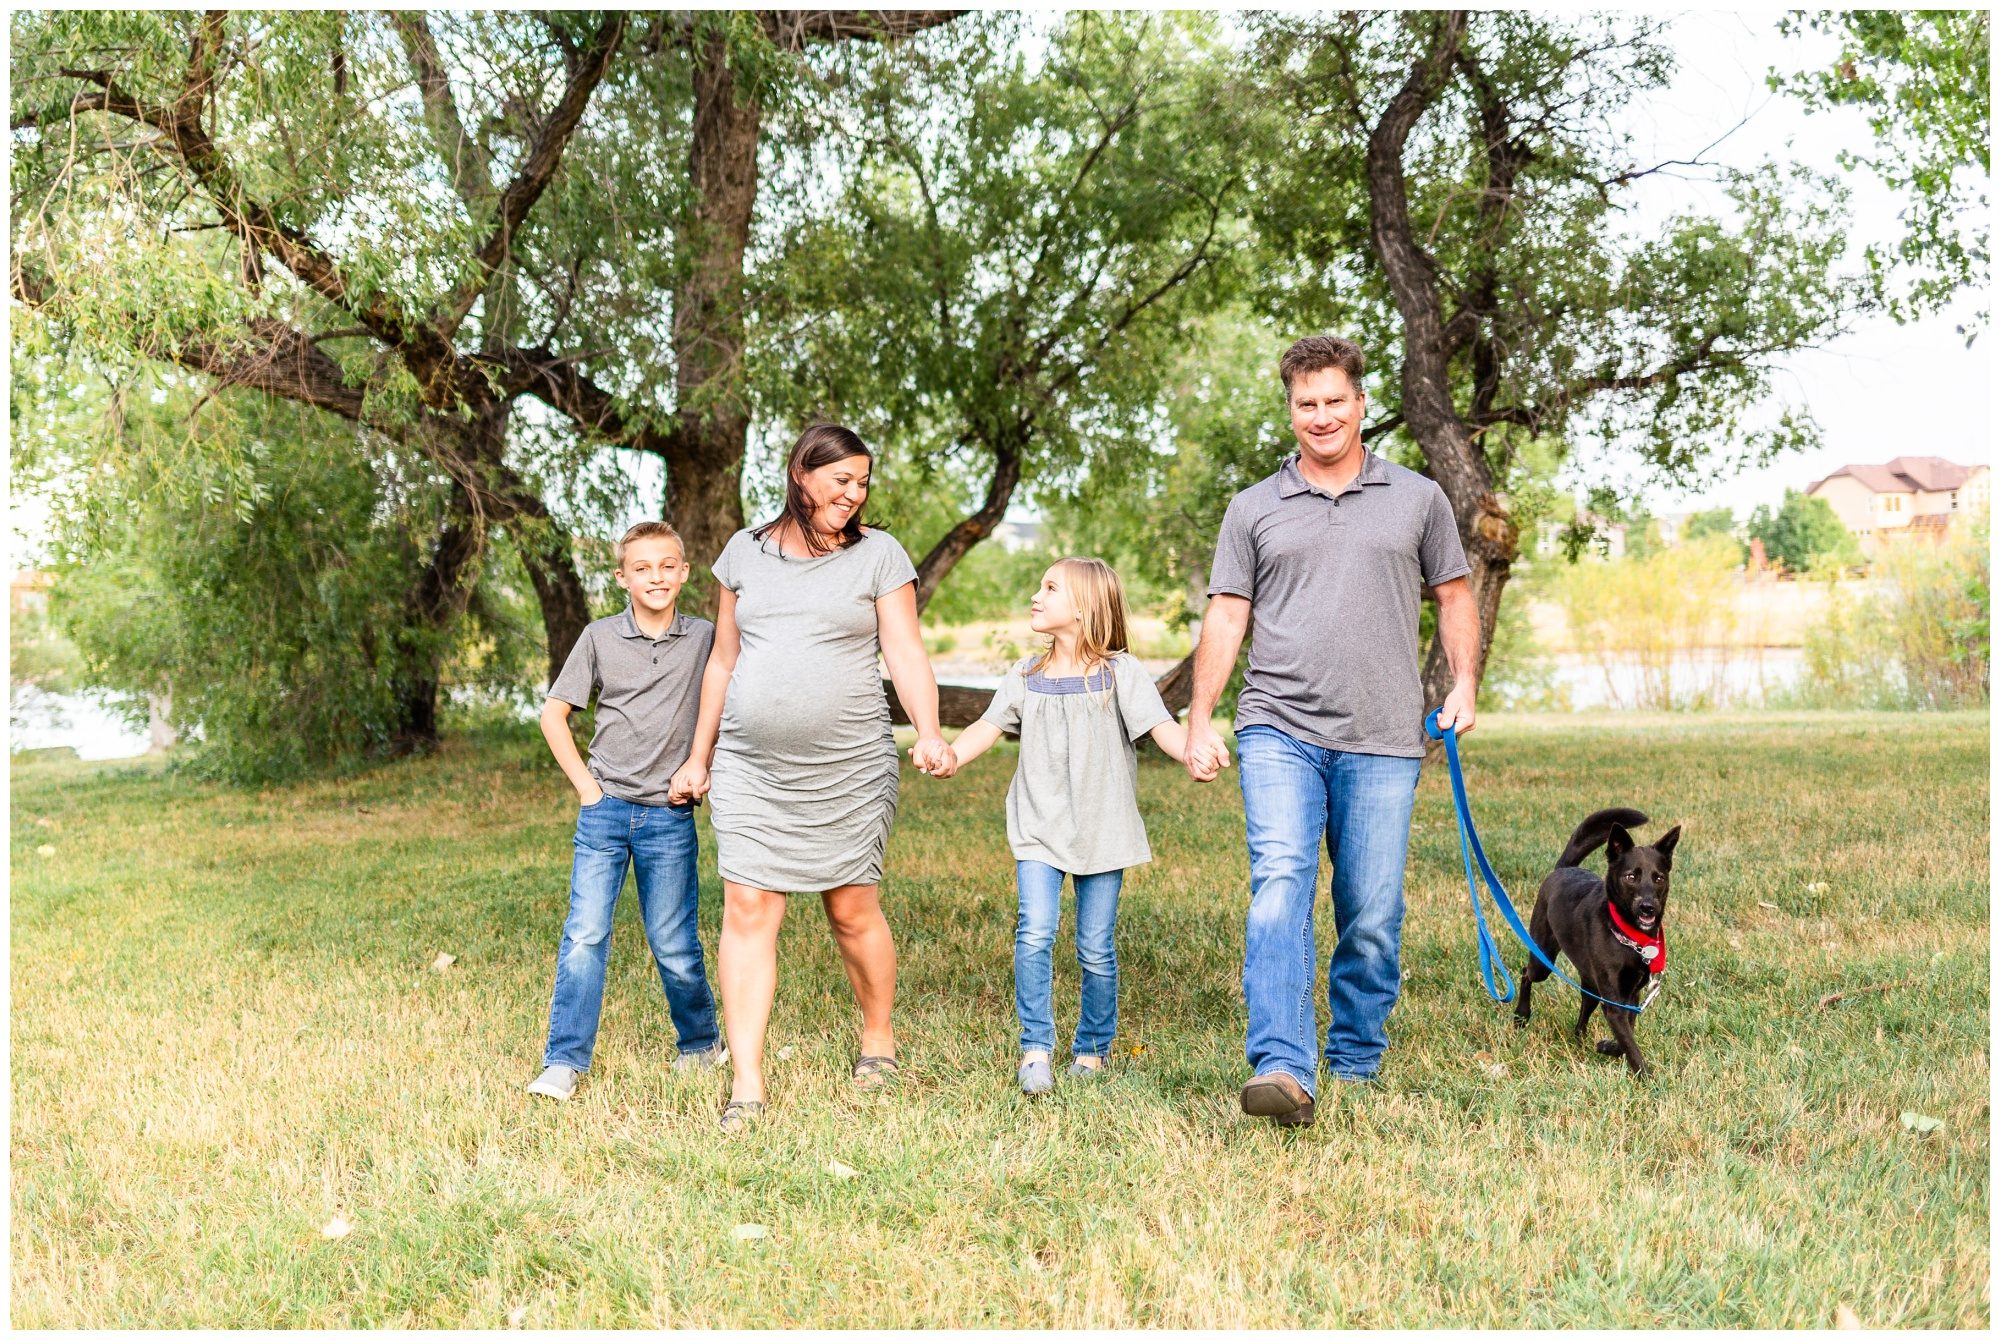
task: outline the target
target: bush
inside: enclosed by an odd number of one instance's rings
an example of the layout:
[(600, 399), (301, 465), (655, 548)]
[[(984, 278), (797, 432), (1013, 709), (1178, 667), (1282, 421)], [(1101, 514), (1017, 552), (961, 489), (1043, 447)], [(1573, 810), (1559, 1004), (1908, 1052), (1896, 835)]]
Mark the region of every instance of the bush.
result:
[(1787, 706), (1840, 708), (1939, 709), (1985, 705), (1990, 697), (1990, 592), (1989, 515), (1984, 512), (1964, 517), (1960, 528), (1945, 545), (1934, 549), (1914, 541), (1886, 547), (1874, 564), (1876, 592), (1859, 600), (1833, 587), (1823, 621), (1806, 635), (1804, 671), (1798, 684), (1776, 700)]
[[(1613, 706), (1654, 710), (1686, 710), (1719, 707), (1728, 700), (1726, 642), (1735, 620), (1737, 545), (1728, 536), (1711, 535), (1678, 547), (1612, 562), (1584, 562), (1557, 569), (1550, 581), (1551, 593), (1565, 611), (1578, 649), (1596, 659), (1604, 670)], [(1638, 667), (1638, 681), (1630, 694), (1621, 690), (1612, 672), (1621, 663)], [(1712, 653), (1704, 665), (1691, 665), (1687, 652), (1710, 648)]]

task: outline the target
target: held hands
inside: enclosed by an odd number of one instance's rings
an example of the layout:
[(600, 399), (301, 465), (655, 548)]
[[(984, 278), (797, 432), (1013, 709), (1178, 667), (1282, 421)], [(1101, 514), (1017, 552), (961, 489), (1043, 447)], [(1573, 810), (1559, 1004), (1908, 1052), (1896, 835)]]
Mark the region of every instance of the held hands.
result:
[(957, 770), (958, 762), (953, 750), (940, 735), (933, 734), (919, 738), (910, 754), (912, 762), (918, 770), (940, 780), (951, 777)]
[(704, 766), (690, 757), (673, 775), (669, 782), (668, 799), (670, 804), (680, 804), (698, 800), (707, 794), (710, 786), (709, 770)]
[(1184, 764), (1194, 781), (1206, 783), (1215, 780), (1222, 769), (1231, 765), (1227, 748), (1216, 731), (1206, 722), (1190, 722)]

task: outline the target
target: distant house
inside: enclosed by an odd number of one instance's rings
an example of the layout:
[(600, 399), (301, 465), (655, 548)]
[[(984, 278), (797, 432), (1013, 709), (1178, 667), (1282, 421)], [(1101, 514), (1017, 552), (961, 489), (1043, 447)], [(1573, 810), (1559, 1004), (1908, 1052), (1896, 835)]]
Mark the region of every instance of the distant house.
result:
[[(1628, 527), (1624, 522), (1610, 521), (1591, 512), (1583, 511), (1578, 513), (1577, 522), (1594, 527), (1598, 539), (1584, 549), (1583, 557), (1600, 557), (1614, 560), (1624, 557)], [(1535, 558), (1549, 558), (1562, 554), (1562, 535), (1570, 523), (1551, 517), (1543, 517), (1537, 523), (1533, 548)]]
[(45, 613), (48, 606), (48, 590), (53, 581), (53, 574), (38, 570), (22, 570), (15, 573), (10, 586), (10, 611), (14, 614)]
[(1846, 465), (1807, 487), (1806, 495), (1825, 499), (1842, 522), (1868, 551), (1883, 543), (1919, 538), (1939, 542), (1949, 533), (1953, 516), (1985, 507), (1990, 499), (1990, 468), (1984, 465), (1963, 466), (1938, 457), (1899, 456), (1884, 464)]
[(1038, 521), (1004, 520), (995, 526), (992, 537), (1008, 554), (1038, 547), (1042, 542), (1042, 523)]

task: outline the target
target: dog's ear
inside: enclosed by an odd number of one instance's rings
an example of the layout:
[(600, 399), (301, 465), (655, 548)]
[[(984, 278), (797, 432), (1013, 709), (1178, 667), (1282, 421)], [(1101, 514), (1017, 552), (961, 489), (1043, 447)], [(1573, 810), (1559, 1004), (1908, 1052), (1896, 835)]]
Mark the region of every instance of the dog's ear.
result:
[(1670, 868), (1672, 854), (1681, 835), (1681, 826), (1676, 825), (1652, 844), (1655, 850), (1659, 852)]
[(1614, 864), (1632, 851), (1635, 845), (1634, 839), (1622, 825), (1613, 824), (1607, 842), (1607, 857), (1609, 862)]

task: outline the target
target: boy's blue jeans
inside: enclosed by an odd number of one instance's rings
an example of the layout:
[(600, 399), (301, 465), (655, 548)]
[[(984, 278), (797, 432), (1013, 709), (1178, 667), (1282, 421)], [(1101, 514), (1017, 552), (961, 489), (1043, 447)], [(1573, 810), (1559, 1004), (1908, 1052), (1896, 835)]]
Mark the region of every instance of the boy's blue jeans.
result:
[(1335, 751), (1300, 741), (1272, 727), (1255, 724), (1236, 733), (1250, 860), (1251, 897), (1247, 918), (1243, 986), (1248, 1011), (1247, 1058), (1256, 1075), (1282, 1070), (1315, 1094), (1314, 911), (1321, 839), (1333, 864), (1332, 901), (1338, 937), (1328, 969), (1329, 1022), (1324, 1051), (1328, 1071), (1345, 1080), (1373, 1079), (1387, 1044), (1386, 1023), (1400, 990), (1400, 933), (1405, 909), (1403, 879), (1420, 759)]
[[(1117, 966), (1114, 940), (1115, 920), (1123, 873), (1122, 869), (1097, 874), (1072, 877), (1076, 893), (1076, 951), (1081, 974), (1081, 1008), (1071, 1051), (1077, 1057), (1108, 1057), (1117, 1026)], [(1019, 903), (1014, 959), (1017, 1010), (1023, 1050), (1054, 1051), (1052, 948), (1058, 928), (1063, 872), (1040, 861), (1017, 860)]]
[(697, 928), (697, 839), (692, 806), (645, 806), (608, 795), (580, 811), (577, 819), (569, 908), (558, 955), (544, 1066), (561, 1064), (582, 1072), (589, 1068), (598, 1028), (615, 907), (629, 868), (634, 869), (641, 917), (683, 1053), (709, 1051), (720, 1041), (714, 1002), (706, 977)]

